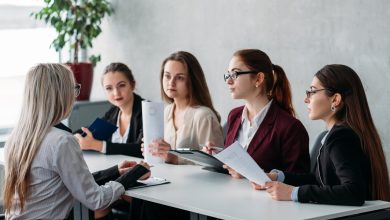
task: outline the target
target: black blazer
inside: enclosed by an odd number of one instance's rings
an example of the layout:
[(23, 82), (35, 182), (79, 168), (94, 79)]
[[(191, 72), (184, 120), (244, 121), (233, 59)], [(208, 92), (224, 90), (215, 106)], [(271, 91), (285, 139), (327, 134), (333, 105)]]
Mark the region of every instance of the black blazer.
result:
[[(127, 141), (126, 143), (112, 143), (111, 141), (107, 141), (106, 148), (106, 154), (122, 154), (130, 156), (138, 157), (142, 158), (141, 146), (143, 134), (142, 111), (142, 98), (138, 95), (134, 93), (134, 101), (132, 111), (132, 115), (130, 123), (130, 128)], [(117, 106), (112, 106), (105, 114), (102, 119), (116, 125), (117, 123), (118, 115), (120, 110)]]
[(342, 205), (363, 205), (365, 200), (370, 200), (371, 196), (370, 185), (371, 179), (370, 167), (368, 159), (363, 152), (359, 136), (350, 128), (342, 125), (335, 125), (329, 132), (322, 147), (320, 148), (316, 163), (313, 171), (307, 174), (285, 173), (285, 183), (296, 186), (299, 186), (298, 195), (299, 202), (308, 203), (306, 202)]

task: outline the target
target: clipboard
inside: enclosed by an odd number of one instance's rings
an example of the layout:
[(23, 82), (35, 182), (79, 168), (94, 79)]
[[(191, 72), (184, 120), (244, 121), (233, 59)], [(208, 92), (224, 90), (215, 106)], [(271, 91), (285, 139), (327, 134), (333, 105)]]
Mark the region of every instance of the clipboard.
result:
[(210, 171), (221, 173), (228, 174), (227, 170), (223, 168), (223, 163), (213, 156), (199, 150), (194, 150), (186, 148), (180, 148), (182, 149), (170, 150), (169, 152), (175, 155), (191, 161), (197, 164), (204, 166), (203, 169)]

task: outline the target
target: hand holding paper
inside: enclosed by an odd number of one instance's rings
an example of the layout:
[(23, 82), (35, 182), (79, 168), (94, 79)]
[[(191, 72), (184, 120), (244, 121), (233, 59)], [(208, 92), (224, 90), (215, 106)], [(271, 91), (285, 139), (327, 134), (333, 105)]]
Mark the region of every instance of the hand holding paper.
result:
[(263, 185), (270, 180), (266, 173), (262, 170), (238, 142), (234, 142), (234, 143), (219, 153), (214, 155), (214, 157), (221, 161), (225, 164), (233, 169), (249, 180), (258, 184)]

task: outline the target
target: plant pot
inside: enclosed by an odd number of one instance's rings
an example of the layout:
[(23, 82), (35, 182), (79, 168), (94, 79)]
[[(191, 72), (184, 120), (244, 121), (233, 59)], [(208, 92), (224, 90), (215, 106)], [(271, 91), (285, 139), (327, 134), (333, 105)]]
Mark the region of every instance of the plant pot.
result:
[(80, 94), (77, 98), (78, 101), (87, 100), (89, 100), (93, 81), (93, 67), (91, 63), (67, 63), (67, 64), (71, 69), (73, 72), (77, 83), (81, 84), (81, 89)]

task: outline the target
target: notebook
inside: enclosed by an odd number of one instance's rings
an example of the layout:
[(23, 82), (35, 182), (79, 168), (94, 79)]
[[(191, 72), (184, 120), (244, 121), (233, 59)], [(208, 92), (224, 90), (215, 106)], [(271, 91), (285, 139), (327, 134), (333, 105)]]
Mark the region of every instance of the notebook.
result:
[[(92, 134), (95, 139), (103, 141), (109, 140), (114, 132), (116, 131), (118, 127), (117, 126), (99, 118), (96, 118), (94, 121), (88, 128)], [(85, 137), (86, 135), (87, 134), (83, 132), (81, 135), (81, 136)]]

